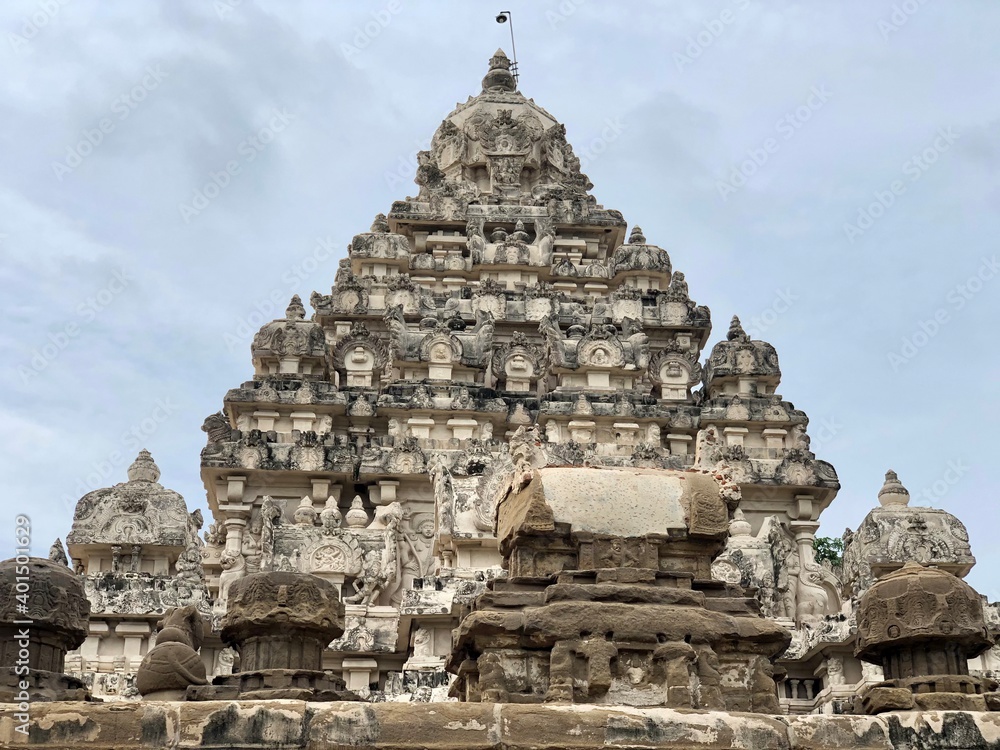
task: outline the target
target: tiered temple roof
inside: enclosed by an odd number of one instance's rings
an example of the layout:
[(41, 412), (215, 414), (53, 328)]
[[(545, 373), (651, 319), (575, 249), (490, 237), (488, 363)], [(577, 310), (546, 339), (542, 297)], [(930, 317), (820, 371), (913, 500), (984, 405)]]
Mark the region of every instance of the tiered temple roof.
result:
[[(770, 515), (780, 515), (778, 530), (812, 572), (811, 543), (819, 515), (840, 487), (834, 469), (809, 451), (806, 416), (777, 394), (780, 372), (773, 346), (749, 339), (735, 318), (726, 339), (701, 361), (711, 330), (710, 310), (691, 300), (687, 282), (665, 249), (651, 242), (618, 212), (599, 205), (558, 120), (517, 90), (505, 54), (495, 53), (480, 92), (449, 114), (418, 158), (417, 195), (397, 202), (351, 241), (329, 293), (311, 293), (312, 319), (295, 296), (284, 318), (265, 325), (252, 343), (254, 378), (226, 394), (223, 411), (207, 419), (202, 473), (215, 522), (204, 560), (216, 592), (216, 613), (224, 612), (227, 586), (249, 571), (276, 569), (316, 573), (340, 587), (347, 605), (347, 630), (337, 645), (355, 653), (335, 667), (358, 672), (348, 686), (442, 688), (448, 679), (441, 670), (459, 610), (501, 567), (493, 526), (495, 506), (511, 463), (509, 437), (522, 428), (537, 431), (544, 465), (724, 469), (742, 486), (746, 520), (757, 533)], [(808, 612), (826, 614), (840, 610), (838, 586), (810, 586), (791, 580), (796, 602), (782, 614), (792, 621)]]
[[(296, 294), (283, 317), (264, 325), (251, 343), (252, 378), (225, 394), (222, 410), (205, 419), (201, 471), (213, 520), (201, 541), (199, 513), (188, 515), (183, 499), (158, 484), (159, 471), (144, 451), (130, 470), (128, 482), (83, 497), (67, 542), (92, 604), (90, 635), (80, 651), (67, 657), (67, 670), (105, 686), (98, 694), (129, 698), (136, 664), (152, 646), (152, 626), (167, 606), (188, 606), (182, 619), (213, 618), (200, 651), (208, 680), (218, 675), (230, 693), (247, 688), (221, 638), (231, 594), (256, 573), (309, 573), (329, 581), (345, 611), (320, 667), (342, 675), (345, 689), (366, 699), (439, 700), (451, 692), (468, 700), (540, 700), (549, 697), (611, 704), (604, 666), (580, 689), (568, 686), (573, 660), (616, 651), (644, 676), (634, 704), (773, 711), (772, 680), (784, 713), (853, 710), (857, 690), (880, 681), (883, 652), (855, 656), (858, 604), (877, 578), (915, 559), (962, 577), (974, 563), (963, 524), (941, 510), (908, 508), (905, 490), (891, 472), (877, 507), (846, 540), (845, 560), (817, 560), (813, 545), (821, 514), (840, 490), (836, 471), (811, 450), (807, 415), (781, 396), (778, 356), (772, 345), (750, 338), (736, 316), (710, 352), (711, 312), (691, 298), (683, 271), (685, 251), (669, 252), (595, 199), (561, 123), (518, 91), (505, 54), (495, 53), (480, 91), (447, 116), (418, 160), (416, 195), (396, 202), (351, 241), (329, 292), (311, 292), (311, 316)], [(551, 533), (497, 536), (498, 506), (531, 484), (549, 500), (579, 497), (558, 484), (587, 474), (596, 488), (650, 471), (675, 477), (661, 486), (711, 476), (728, 503), (708, 534), (687, 516), (668, 529), (629, 526), (661, 517), (657, 506), (595, 535), (593, 522), (563, 507)], [(555, 629), (541, 643), (527, 622), (565, 606), (604, 617), (644, 601), (714, 623), (711, 638), (673, 629), (662, 641)], [(968, 650), (970, 668), (986, 676), (1000, 663), (994, 651)], [(691, 669), (706, 693), (672, 691), (671, 680)], [(512, 609), (507, 646), (494, 644), (493, 619)], [(715, 696), (719, 657), (723, 667), (744, 675)], [(564, 673), (553, 683), (542, 673), (565, 655)], [(759, 631), (753, 649), (732, 639), (748, 628)], [(543, 675), (533, 682), (520, 679), (522, 662)], [(984, 621), (1000, 628), (997, 608), (986, 607)]]

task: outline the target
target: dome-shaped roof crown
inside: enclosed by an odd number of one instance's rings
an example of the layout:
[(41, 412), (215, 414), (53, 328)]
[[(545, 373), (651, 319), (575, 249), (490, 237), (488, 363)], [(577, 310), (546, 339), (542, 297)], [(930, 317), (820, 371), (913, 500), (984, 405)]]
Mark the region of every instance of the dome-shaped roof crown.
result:
[(893, 470), (886, 472), (884, 484), (878, 494), (879, 505), (868, 513), (856, 531), (845, 534), (844, 579), (848, 586), (859, 591), (865, 589), (878, 577), (901, 567), (909, 561), (932, 565), (956, 576), (964, 577), (976, 563), (969, 544), (968, 530), (958, 518), (942, 509), (909, 505), (910, 495)]
[(325, 336), (322, 327), (314, 322), (305, 320), (305, 309), (299, 296), (295, 295), (291, 299), (284, 318), (280, 318), (264, 325), (255, 336), (251, 347), (254, 359), (263, 357), (300, 356), (324, 357), (326, 350)]
[(86, 494), (77, 502), (71, 531), (67, 537), (72, 556), (77, 557), (72, 548), (81, 545), (129, 545), (144, 544), (177, 547), (185, 547), (190, 543), (192, 532), (190, 517), (183, 497), (175, 491), (165, 488), (158, 483), (160, 471), (149, 452), (142, 449), (128, 470), (128, 481), (108, 488), (99, 489)]
[(705, 372), (706, 383), (712, 384), (712, 380), (744, 376), (770, 379), (777, 383), (781, 373), (777, 354), (775, 348), (767, 342), (751, 339), (743, 328), (739, 318), (733, 315), (726, 340), (714, 345)]
[(622, 245), (614, 252), (611, 262), (611, 272), (614, 277), (621, 273), (640, 271), (649, 271), (670, 276), (671, 270), (671, 261), (667, 251), (655, 245), (647, 244), (646, 239), (640, 227), (634, 226), (631, 232), (628, 242)]

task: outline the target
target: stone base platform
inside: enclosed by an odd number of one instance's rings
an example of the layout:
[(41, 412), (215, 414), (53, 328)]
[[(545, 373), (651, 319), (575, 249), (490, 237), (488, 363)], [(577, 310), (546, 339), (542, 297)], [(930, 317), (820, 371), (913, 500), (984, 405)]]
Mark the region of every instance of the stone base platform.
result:
[[(88, 701), (92, 699), (86, 685), (82, 680), (66, 674), (36, 669), (31, 669), (27, 675), (18, 675), (14, 668), (0, 669), (0, 705), (9, 702), (18, 702), (22, 692), (27, 692), (32, 701)], [(22, 691), (21, 684), (25, 680), (28, 684), (26, 691)]]
[(877, 716), (770, 716), (686, 710), (610, 708), (575, 705), (524, 705), (473, 703), (306, 703), (299, 700), (256, 701), (95, 703), (39, 703), (31, 705), (26, 736), (16, 730), (22, 722), (16, 705), (0, 704), (0, 747), (83, 748), (90, 750), (129, 750), (141, 748), (271, 748), (318, 750), (332, 747), (389, 750), (480, 750), (578, 750), (650, 748), (716, 750), (727, 748), (782, 750), (904, 748), (972, 749), (1000, 747), (1000, 715), (995, 713), (929, 712), (888, 713)]
[(239, 673), (215, 678), (214, 684), (208, 685), (188, 686), (185, 700), (204, 701), (238, 700), (243, 701), (283, 699), (315, 701), (342, 701), (361, 700), (359, 696), (346, 689), (342, 679), (321, 671), (309, 670), (271, 669)]

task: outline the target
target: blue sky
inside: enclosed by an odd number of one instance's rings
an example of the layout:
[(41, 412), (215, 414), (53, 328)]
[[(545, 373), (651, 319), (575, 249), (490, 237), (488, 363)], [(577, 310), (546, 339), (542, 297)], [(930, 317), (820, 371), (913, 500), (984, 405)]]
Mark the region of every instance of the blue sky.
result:
[(199, 469), (203, 417), (217, 410), (226, 391), (251, 377), (249, 342), (260, 323), (281, 314), (290, 295), (328, 290), (347, 243), (395, 200), (414, 193), (415, 156), (453, 105), (476, 93), (493, 50), (509, 46), (509, 28), (492, 20), (501, 9), (513, 10), (522, 90), (563, 122), (603, 205), (621, 210), (686, 273), (693, 299), (712, 308), (716, 342), (737, 313), (751, 333), (776, 345), (784, 372), (781, 394), (810, 415), (813, 448), (838, 469), (844, 488), (822, 518), (821, 534), (838, 536), (873, 508), (886, 468), (895, 469), (917, 503), (941, 506), (965, 520), (979, 564), (968, 580), (994, 600), (1000, 595), (989, 573), (1000, 568), (1000, 522), (994, 509), (1000, 362), (998, 347), (1000, 160), (1000, 5), (969, 0), (804, 2), (749, 0), (622, 3), (504, 0), (504, 7), (464, 2), (126, 2), (7, 0), (0, 11), (0, 279), (8, 321), (0, 333), (5, 496), (0, 506), (0, 557), (13, 552), (15, 513), (30, 514), (36, 555), (69, 530), (73, 504), (87, 490), (120, 482), (139, 447), (148, 447), (163, 470), (162, 483), (183, 493), (191, 508), (205, 504)]

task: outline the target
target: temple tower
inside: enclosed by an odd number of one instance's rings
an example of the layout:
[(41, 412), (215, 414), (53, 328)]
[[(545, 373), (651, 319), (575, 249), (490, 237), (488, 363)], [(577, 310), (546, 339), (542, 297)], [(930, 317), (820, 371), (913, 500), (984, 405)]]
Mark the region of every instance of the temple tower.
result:
[[(778, 395), (780, 372), (774, 347), (749, 338), (735, 317), (726, 338), (701, 360), (711, 332), (710, 311), (693, 300), (669, 253), (591, 195), (591, 185), (558, 120), (517, 90), (505, 53), (496, 51), (478, 94), (456, 107), (435, 132), (429, 150), (418, 154), (417, 195), (398, 201), (351, 241), (329, 293), (312, 292), (310, 316), (297, 295), (283, 317), (264, 326), (252, 342), (253, 378), (225, 394), (222, 411), (206, 419), (202, 475), (214, 521), (206, 538), (205, 563), (219, 619), (233, 583), (250, 572), (276, 570), (313, 573), (336, 585), (346, 606), (346, 629), (324, 667), (342, 670), (348, 689), (411, 693), (419, 699), (445, 695), (449, 678), (443, 669), (458, 614), (499, 570), (494, 509), (517, 462), (508, 439), (521, 428), (538, 431), (538, 465), (584, 465), (726, 472), (742, 488), (745, 535), (780, 550), (792, 563), (756, 593), (766, 615), (781, 618), (787, 627), (840, 611), (839, 585), (811, 557), (818, 517), (840, 488), (835, 471), (809, 450), (808, 417)], [(718, 577), (743, 577), (728, 548), (713, 568)]]

